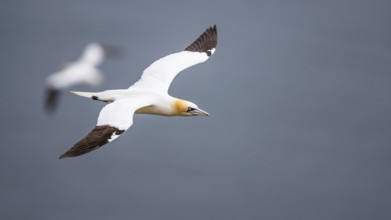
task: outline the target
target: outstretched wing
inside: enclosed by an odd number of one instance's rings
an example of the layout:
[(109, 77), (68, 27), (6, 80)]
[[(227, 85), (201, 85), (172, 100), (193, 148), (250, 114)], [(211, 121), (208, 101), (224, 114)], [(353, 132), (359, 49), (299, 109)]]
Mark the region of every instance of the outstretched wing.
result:
[(182, 51), (180, 52), (171, 54), (160, 59), (151, 64), (150, 66), (145, 69), (140, 80), (133, 86), (152, 87), (158, 90), (163, 91), (167, 91), (172, 81), (178, 73), (185, 69), (197, 64), (204, 62), (214, 53), (217, 43), (217, 31), (216, 24), (208, 29), (202, 34), (191, 44)]
[(45, 93), (45, 107), (46, 111), (50, 113), (54, 112), (58, 104), (58, 103), (60, 96), (60, 90), (51, 87), (47, 87)]
[(131, 99), (121, 99), (117, 100), (112, 103), (106, 105), (101, 111), (99, 115), (97, 123), (95, 128), (86, 135), (83, 139), (78, 142), (71, 148), (66, 152), (60, 156), (60, 158), (80, 156), (96, 149), (114, 140), (118, 137), (125, 131), (133, 124), (133, 116), (135, 111), (140, 108), (146, 106), (150, 104), (150, 100), (147, 98), (133, 98)]

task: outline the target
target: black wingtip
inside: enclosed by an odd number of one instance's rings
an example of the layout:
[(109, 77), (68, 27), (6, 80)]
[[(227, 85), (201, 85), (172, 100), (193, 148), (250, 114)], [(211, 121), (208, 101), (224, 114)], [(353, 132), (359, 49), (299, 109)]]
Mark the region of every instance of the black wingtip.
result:
[(217, 42), (217, 27), (218, 26), (214, 25), (207, 29), (191, 44), (187, 47), (185, 49), (186, 51), (199, 52), (203, 52), (207, 53), (208, 57), (212, 55), (212, 48), (216, 48)]
[(110, 142), (108, 141), (113, 138), (111, 137), (114, 135), (118, 135), (122, 134), (125, 130), (119, 130), (118, 128), (107, 125), (102, 125), (104, 126), (97, 126), (81, 140), (78, 142), (71, 148), (59, 157), (59, 159), (62, 159), (68, 157), (74, 157), (82, 155), (97, 149), (106, 144)]
[(48, 87), (45, 92), (45, 109), (47, 113), (52, 113), (56, 110), (60, 96), (60, 90), (54, 88)]
[(125, 53), (124, 48), (118, 45), (109, 44), (105, 43), (100, 43), (103, 48), (105, 52), (105, 56), (108, 58), (119, 59), (124, 57), (125, 55)]

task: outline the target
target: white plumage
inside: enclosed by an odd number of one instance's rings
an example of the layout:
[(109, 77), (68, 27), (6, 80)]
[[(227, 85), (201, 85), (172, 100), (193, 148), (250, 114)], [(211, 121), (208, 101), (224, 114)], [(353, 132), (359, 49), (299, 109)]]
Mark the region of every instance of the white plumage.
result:
[(171, 54), (160, 59), (156, 61), (146, 68), (143, 73), (140, 80), (134, 85), (129, 88), (139, 87), (152, 89), (161, 92), (167, 92), (172, 81), (178, 73), (187, 68), (192, 66), (206, 61), (210, 57), (205, 53), (185, 51), (182, 51), (177, 53)]

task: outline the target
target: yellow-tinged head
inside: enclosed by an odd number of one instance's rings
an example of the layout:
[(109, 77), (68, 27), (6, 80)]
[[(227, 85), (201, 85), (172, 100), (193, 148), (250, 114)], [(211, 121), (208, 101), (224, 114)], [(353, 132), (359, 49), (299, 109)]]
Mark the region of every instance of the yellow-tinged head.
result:
[(197, 105), (189, 101), (178, 99), (177, 98), (174, 102), (174, 106), (173, 107), (176, 115), (183, 116), (209, 116), (209, 113), (200, 109), (199, 109)]

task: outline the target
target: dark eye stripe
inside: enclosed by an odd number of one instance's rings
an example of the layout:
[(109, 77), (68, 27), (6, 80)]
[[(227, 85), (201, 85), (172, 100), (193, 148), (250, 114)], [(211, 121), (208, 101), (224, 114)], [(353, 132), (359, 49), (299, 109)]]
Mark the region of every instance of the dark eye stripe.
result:
[(187, 112), (189, 112), (195, 110), (195, 108), (189, 107), (188, 108)]

